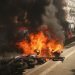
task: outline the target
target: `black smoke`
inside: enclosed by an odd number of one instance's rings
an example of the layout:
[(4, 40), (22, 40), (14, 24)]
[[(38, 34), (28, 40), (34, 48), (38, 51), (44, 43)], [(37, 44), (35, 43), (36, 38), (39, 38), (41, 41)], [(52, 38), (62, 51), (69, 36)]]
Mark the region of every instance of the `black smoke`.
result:
[[(15, 33), (17, 27), (22, 26), (24, 26), (30, 28), (30, 32), (35, 32), (39, 30), (37, 29), (44, 25), (46, 25), (47, 26), (49, 31), (48, 33), (51, 38), (57, 39), (57, 41), (60, 41), (58, 42), (63, 43), (65, 38), (63, 30), (63, 24), (65, 24), (65, 13), (63, 9), (62, 10), (63, 5), (63, 1), (62, 3), (63, 0), (0, 0), (0, 28), (2, 29), (1, 33), (3, 34), (0, 34), (1, 38), (0, 36), (0, 39), (4, 40), (0, 43), (1, 44), (3, 43), (3, 48), (6, 44), (7, 46), (5, 47), (9, 46), (9, 45), (12, 41), (14, 37), (14, 33)], [(8, 49), (10, 49), (9, 51), (11, 52), (11, 48)], [(1, 48), (1, 45), (0, 46)]]

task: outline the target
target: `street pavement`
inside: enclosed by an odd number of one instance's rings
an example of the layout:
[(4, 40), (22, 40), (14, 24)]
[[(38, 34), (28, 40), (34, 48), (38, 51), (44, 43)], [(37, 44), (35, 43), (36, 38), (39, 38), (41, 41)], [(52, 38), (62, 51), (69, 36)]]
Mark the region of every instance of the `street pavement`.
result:
[(24, 75), (75, 75), (75, 45), (74, 47), (75, 43), (73, 43), (67, 46), (63, 49), (63, 53), (60, 55), (66, 58), (65, 59), (63, 62), (59, 61), (53, 61), (51, 60), (42, 65), (37, 66), (34, 68), (26, 70), (23, 74)]

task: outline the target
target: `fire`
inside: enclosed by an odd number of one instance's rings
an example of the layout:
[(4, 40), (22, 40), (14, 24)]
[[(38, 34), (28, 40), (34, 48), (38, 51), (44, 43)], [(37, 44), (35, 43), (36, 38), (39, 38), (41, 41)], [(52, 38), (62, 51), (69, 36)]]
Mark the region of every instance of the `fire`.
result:
[(30, 41), (26, 40), (23, 39), (22, 41), (17, 43), (17, 46), (22, 49), (24, 54), (29, 55), (34, 54), (38, 54), (39, 57), (51, 57), (52, 56), (54, 52), (61, 52), (63, 47), (61, 44), (60, 44), (55, 40), (49, 39), (48, 36), (44, 35), (45, 34), (41, 31), (42, 32), (39, 32), (36, 34), (31, 33), (29, 36)]

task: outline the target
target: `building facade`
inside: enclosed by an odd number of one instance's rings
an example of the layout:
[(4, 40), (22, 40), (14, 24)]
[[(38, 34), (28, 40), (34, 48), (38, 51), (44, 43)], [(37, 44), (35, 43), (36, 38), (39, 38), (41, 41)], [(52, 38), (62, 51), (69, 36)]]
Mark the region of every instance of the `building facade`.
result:
[(64, 7), (67, 13), (67, 15), (66, 20), (71, 23), (72, 22), (74, 22), (75, 24), (75, 0), (65, 0), (67, 5), (65, 6), (67, 7)]

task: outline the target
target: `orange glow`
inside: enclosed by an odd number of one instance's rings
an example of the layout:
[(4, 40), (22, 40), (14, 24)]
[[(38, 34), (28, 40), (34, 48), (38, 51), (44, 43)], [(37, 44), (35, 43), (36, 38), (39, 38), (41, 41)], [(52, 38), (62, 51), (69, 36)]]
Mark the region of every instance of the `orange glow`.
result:
[(30, 41), (26, 40), (22, 40), (21, 42), (17, 42), (17, 46), (22, 49), (24, 54), (28, 55), (32, 54), (36, 54), (39, 53), (38, 56), (41, 57), (51, 57), (54, 52), (61, 52), (63, 47), (63, 46), (56, 41), (57, 40), (52, 40), (48, 38), (49, 37), (43, 34), (45, 33), (41, 32), (36, 33), (38, 34), (33, 34), (33, 33), (29, 35), (29, 37)]

